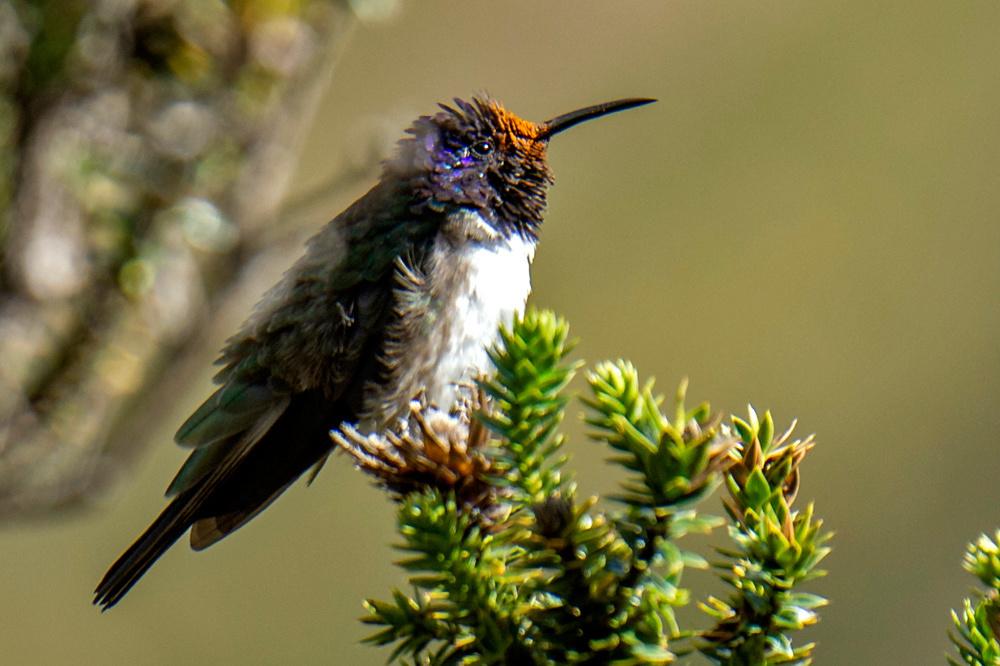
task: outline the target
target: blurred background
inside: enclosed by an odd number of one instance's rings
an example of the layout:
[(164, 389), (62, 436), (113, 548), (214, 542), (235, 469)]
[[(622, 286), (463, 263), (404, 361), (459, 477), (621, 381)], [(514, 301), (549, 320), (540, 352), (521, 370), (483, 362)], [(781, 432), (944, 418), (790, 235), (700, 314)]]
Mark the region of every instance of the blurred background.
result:
[[(584, 360), (628, 357), (666, 393), (688, 375), (691, 397), (740, 414), (749, 401), (820, 441), (805, 465), (800, 499), (812, 499), (836, 536), (828, 577), (809, 586), (833, 600), (808, 638), (819, 642), (817, 661), (826, 664), (943, 664), (949, 617), (974, 580), (959, 568), (965, 542), (1000, 525), (1000, 404), (1000, 79), (1000, 5), (994, 2), (555, 2), (455, 3), (442, 0), (317, 0), (18, 2), (0, 1), (0, 149), (3, 261), (0, 289), (0, 594), (7, 606), (0, 637), (5, 662), (18, 664), (383, 663), (389, 652), (360, 645), (362, 598), (385, 596), (402, 578), (392, 565), (393, 511), (386, 498), (342, 460), (332, 460), (311, 488), (299, 484), (239, 534), (198, 555), (179, 543), (118, 607), (103, 616), (90, 605), (91, 591), (105, 569), (162, 508), (164, 490), (185, 454), (170, 442), (175, 428), (210, 391), (211, 360), (259, 295), (294, 258), (303, 239), (374, 183), (378, 164), (411, 119), (452, 98), (487, 90), (524, 117), (540, 120), (589, 104), (627, 96), (657, 96), (657, 105), (581, 127), (554, 140), (549, 156), (557, 179), (534, 268), (534, 303), (567, 315)], [(612, 491), (600, 450), (571, 418), (569, 448), (584, 493)]]

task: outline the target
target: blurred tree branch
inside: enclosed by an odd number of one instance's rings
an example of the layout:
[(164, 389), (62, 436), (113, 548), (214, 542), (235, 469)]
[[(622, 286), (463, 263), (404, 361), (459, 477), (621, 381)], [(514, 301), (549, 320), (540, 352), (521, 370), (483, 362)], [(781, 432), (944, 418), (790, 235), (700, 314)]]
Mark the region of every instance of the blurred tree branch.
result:
[[(0, 459), (0, 519), (45, 515), (91, 496), (149, 438), (166, 392), (193, 369), (183, 361), (213, 332), (204, 330), (234, 293), (262, 291), (260, 266), (299, 247), (302, 225), (274, 225), (294, 170), (303, 135), (357, 16), (372, 18), (396, 5), (386, 0), (307, 0), (290, 4), (249, 0), (0, 0)], [(343, 173), (344, 180), (357, 177), (357, 169)]]

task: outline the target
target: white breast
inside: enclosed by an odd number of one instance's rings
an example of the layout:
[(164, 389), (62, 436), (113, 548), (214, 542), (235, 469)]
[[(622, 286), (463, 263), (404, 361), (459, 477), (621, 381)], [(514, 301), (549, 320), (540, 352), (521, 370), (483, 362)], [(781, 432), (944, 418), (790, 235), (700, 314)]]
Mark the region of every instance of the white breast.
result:
[(492, 370), (486, 349), (495, 342), (500, 324), (510, 325), (515, 313), (522, 310), (530, 291), (530, 266), (536, 243), (517, 236), (509, 240), (501, 237), (475, 213), (467, 212), (452, 217), (442, 228), (432, 246), (430, 255), (408, 279), (403, 273), (397, 276), (405, 287), (397, 292), (394, 310), (398, 317), (388, 338), (391, 342), (383, 352), (392, 373), (385, 381), (370, 385), (359, 429), (373, 431), (389, 427), (409, 414), (410, 401), (422, 394), (428, 402), (448, 411), (459, 397), (459, 386)]
[(433, 386), (427, 386), (428, 399), (442, 407), (450, 405), (456, 397), (455, 385), (492, 370), (485, 348), (495, 341), (499, 324), (511, 324), (514, 313), (522, 311), (530, 291), (530, 265), (534, 252), (534, 243), (516, 235), (512, 240), (494, 240), (483, 243), (469, 242), (447, 261), (456, 263), (453, 274), (467, 283), (449, 285), (440, 291), (431, 287), (441, 301), (436, 308), (440, 316), (452, 318), (451, 325), (437, 325), (433, 327), (442, 337), (436, 371), (430, 374), (436, 378)]

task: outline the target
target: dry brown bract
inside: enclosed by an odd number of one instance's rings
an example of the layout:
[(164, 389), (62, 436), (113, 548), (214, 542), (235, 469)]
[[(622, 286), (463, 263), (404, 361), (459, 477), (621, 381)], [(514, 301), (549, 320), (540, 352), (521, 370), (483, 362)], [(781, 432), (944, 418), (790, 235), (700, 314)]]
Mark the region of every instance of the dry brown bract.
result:
[(485, 403), (485, 397), (480, 390), (470, 388), (456, 408), (447, 412), (425, 402), (422, 397), (411, 401), (409, 417), (397, 429), (380, 433), (364, 434), (348, 423), (330, 434), (334, 442), (353, 459), (358, 468), (369, 474), (397, 500), (412, 492), (432, 488), (444, 493), (453, 493), (459, 503), (471, 510), (485, 523), (496, 523), (506, 517), (508, 510), (501, 496), (502, 490), (489, 482), (490, 458), (487, 454), (490, 433), (475, 414)]

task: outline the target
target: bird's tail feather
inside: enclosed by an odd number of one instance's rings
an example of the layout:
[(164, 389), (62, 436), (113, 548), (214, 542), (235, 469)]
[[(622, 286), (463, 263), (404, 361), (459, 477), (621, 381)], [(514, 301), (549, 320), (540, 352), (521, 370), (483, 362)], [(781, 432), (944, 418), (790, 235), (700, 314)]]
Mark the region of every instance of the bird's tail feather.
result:
[(190, 525), (190, 517), (185, 520), (188, 508), (183, 495), (170, 503), (166, 508), (141, 536), (120, 556), (110, 568), (95, 590), (94, 603), (107, 610), (119, 602), (146, 572), (184, 533)]
[(323, 395), (318, 394), (299, 397), (288, 413), (291, 402), (287, 397), (277, 402), (249, 429), (228, 442), (215, 442), (207, 446), (224, 445), (222, 456), (198, 457), (204, 448), (195, 450), (189, 459), (195, 463), (190, 469), (187, 463), (171, 487), (172, 501), (153, 523), (111, 567), (96, 589), (94, 603), (106, 610), (118, 603), (156, 561), (193, 525), (192, 547), (198, 550), (205, 548), (236, 530), (266, 507), (307, 469), (329, 453), (333, 445), (327, 435), (330, 421), (339, 422), (340, 417), (331, 417), (317, 406)]

